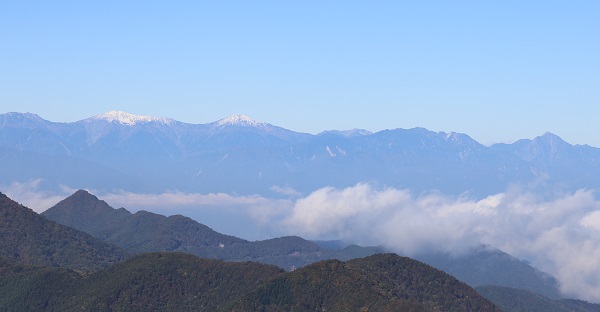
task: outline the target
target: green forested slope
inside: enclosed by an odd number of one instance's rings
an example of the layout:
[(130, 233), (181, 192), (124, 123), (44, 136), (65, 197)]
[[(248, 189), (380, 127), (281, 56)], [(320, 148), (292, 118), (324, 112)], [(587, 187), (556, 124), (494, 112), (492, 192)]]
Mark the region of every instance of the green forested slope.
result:
[(470, 287), (447, 274), (432, 267), (412, 259), (391, 254), (380, 254), (369, 257), (342, 262), (338, 260), (322, 261), (283, 275), (247, 295), (236, 303), (235, 308), (244, 311), (357, 311), (361, 309), (371, 311), (501, 311), (491, 303), (482, 297)]
[(210, 259), (201, 259), (188, 253), (161, 253), (142, 254), (95, 273), (82, 275), (67, 269), (23, 266), (4, 260), (0, 261), (0, 311), (324, 311), (392, 311), (500, 311), (472, 289), (444, 273), (414, 260), (391, 254), (373, 256), (358, 260), (343, 262), (336, 260), (322, 261), (292, 272), (286, 272), (274, 266), (248, 262), (227, 262)]
[(120, 248), (106, 243), (88, 234), (49, 220), (39, 215), (30, 209), (15, 202), (0, 192), (0, 257), (11, 259), (22, 264), (69, 268), (84, 271), (91, 271), (107, 267), (126, 258), (127, 253)]

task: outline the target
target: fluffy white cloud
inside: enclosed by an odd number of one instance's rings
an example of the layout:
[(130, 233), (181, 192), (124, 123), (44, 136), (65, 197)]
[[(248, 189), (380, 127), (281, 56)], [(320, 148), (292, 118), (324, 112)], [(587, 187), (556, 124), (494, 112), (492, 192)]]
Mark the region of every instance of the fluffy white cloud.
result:
[(291, 232), (312, 238), (327, 237), (337, 237), (351, 241), (374, 244), (381, 244), (403, 254), (412, 255), (431, 250), (459, 253), (481, 243), (497, 247), (519, 258), (528, 260), (535, 266), (558, 277), (563, 293), (596, 302), (600, 302), (600, 203), (591, 191), (583, 190), (550, 198), (541, 198), (532, 193), (514, 190), (477, 200), (461, 197), (449, 197), (439, 194), (413, 195), (408, 190), (387, 189), (377, 190), (366, 184), (359, 184), (345, 189), (326, 188), (318, 190), (304, 198), (297, 200), (291, 213), (283, 222)]

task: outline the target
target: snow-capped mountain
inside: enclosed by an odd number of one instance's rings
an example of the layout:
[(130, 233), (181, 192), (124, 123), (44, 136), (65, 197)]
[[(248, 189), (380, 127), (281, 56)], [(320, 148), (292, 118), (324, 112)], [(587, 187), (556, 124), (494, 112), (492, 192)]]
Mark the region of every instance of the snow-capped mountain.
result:
[(482, 196), (504, 190), (508, 184), (529, 182), (544, 176), (546, 183), (555, 183), (568, 188), (594, 188), (600, 186), (596, 178), (600, 173), (600, 150), (589, 146), (571, 145), (555, 135), (547, 133), (532, 140), (524, 139), (511, 144), (496, 144), (488, 148), (462, 133), (433, 132), (423, 128), (386, 130), (374, 133), (365, 130), (325, 131), (317, 135), (296, 132), (252, 119), (243, 115), (235, 115), (207, 124), (189, 124), (166, 118), (132, 115), (118, 110), (70, 123), (55, 123), (30, 113), (9, 113), (0, 115), (0, 184), (41, 178), (47, 185), (66, 185), (75, 188), (92, 188), (97, 190), (117, 188), (139, 191), (160, 191), (177, 189), (183, 191), (275, 195), (274, 186), (289, 188), (304, 193), (326, 186), (346, 187), (361, 182), (375, 182), (382, 185), (412, 189), (416, 191), (439, 190), (446, 193), (459, 194), (466, 192)]
[(244, 115), (239, 114), (235, 114), (212, 123), (210, 125), (214, 127), (236, 126), (239, 127), (259, 127), (259, 128), (268, 126), (268, 124), (261, 122), (256, 121)]
[(134, 126), (140, 124), (154, 122), (163, 124), (168, 125), (172, 124), (175, 120), (168, 118), (160, 118), (148, 116), (143, 116), (135, 115), (128, 113), (120, 111), (111, 111), (106, 113), (94, 116), (83, 121), (88, 122), (94, 121), (101, 120), (113, 123), (117, 123), (123, 125), (130, 126)]

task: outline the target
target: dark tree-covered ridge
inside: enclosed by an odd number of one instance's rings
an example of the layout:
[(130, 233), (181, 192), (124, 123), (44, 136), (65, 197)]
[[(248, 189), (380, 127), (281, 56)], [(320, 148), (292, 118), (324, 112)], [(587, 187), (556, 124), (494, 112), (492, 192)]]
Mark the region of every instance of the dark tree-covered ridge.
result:
[(8, 258), (23, 264), (56, 267), (64, 267), (82, 271), (91, 271), (107, 267), (126, 258), (128, 253), (114, 245), (110, 245), (86, 233), (47, 219), (28, 208), (13, 201), (4, 194), (0, 193), (0, 236), (2, 240), (0, 247), (0, 257)]

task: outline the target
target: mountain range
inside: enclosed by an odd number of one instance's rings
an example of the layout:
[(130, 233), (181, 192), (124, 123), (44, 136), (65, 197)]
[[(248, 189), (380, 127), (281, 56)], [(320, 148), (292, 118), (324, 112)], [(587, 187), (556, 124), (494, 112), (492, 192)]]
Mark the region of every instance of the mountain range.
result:
[(439, 311), (449, 308), (454, 311), (500, 311), (496, 306), (482, 297), (472, 288), (445, 273), (418, 261), (393, 254), (381, 254), (351, 261), (329, 260), (321, 261), (287, 273), (275, 266), (250, 262), (227, 262), (211, 259), (202, 259), (187, 253), (145, 253), (129, 256), (116, 246), (104, 243), (78, 230), (55, 223), (0, 194), (0, 233), (4, 234), (0, 246), (0, 311), (218, 311), (345, 310), (398, 311)]
[(285, 187), (303, 195), (325, 186), (346, 187), (361, 182), (371, 182), (386, 186), (421, 191), (438, 190), (448, 194), (461, 194), (467, 192), (476, 196), (483, 196), (504, 191), (508, 185), (541, 182), (567, 189), (596, 188), (600, 183), (596, 178), (600, 172), (600, 149), (585, 145), (571, 145), (554, 134), (546, 133), (533, 139), (523, 139), (510, 144), (503, 143), (485, 146), (465, 134), (436, 132), (421, 128), (384, 130), (374, 133), (358, 129), (346, 131), (330, 130), (316, 135), (296, 132), (266, 123), (255, 121), (243, 115), (236, 115), (206, 124), (189, 124), (166, 118), (140, 116), (115, 111), (70, 123), (51, 122), (31, 113), (6, 113), (0, 115), (0, 170), (4, 173), (0, 178), (2, 184), (42, 179), (42, 188), (51, 189), (60, 185), (99, 190), (122, 190), (153, 193), (176, 189), (183, 192), (222, 193), (244, 195), (257, 194), (271, 198), (285, 196), (277, 191)]
[[(163, 251), (174, 251), (190, 253), (203, 258), (212, 258), (231, 261), (252, 261), (276, 265), (287, 270), (302, 267), (318, 261), (330, 259), (346, 260), (368, 256), (386, 251), (383, 247), (340, 246), (336, 248), (328, 248), (299, 237), (282, 237), (259, 241), (248, 241), (235, 237), (219, 233), (204, 225), (181, 215), (176, 215), (168, 217), (145, 211), (139, 211), (132, 214), (123, 208), (115, 209), (87, 191), (80, 190), (43, 212), (42, 216), (61, 224), (87, 233), (106, 242), (120, 247), (132, 254)], [(481, 247), (459, 256), (439, 253), (421, 255), (417, 259), (449, 273), (473, 287), (488, 285), (494, 285), (525, 289), (550, 298), (560, 298), (557, 283), (553, 278), (533, 268), (524, 262), (493, 248)]]
[[(0, 311), (73, 311), (77, 310), (112, 311), (130, 310), (145, 311), (164, 310), (231, 311), (331, 310), (398, 311), (500, 311), (490, 301), (508, 311), (600, 311), (600, 306), (582, 301), (548, 298), (532, 291), (496, 285), (485, 285), (476, 287), (489, 301), (482, 297), (472, 288), (443, 272), (421, 262), (393, 254), (379, 254), (347, 261), (321, 260), (288, 273), (272, 265), (244, 262), (245, 257), (229, 262), (199, 258), (180, 247), (204, 241), (207, 246), (217, 241), (226, 241), (232, 245), (218, 244), (217, 249), (229, 248), (239, 244), (263, 261), (273, 254), (294, 258), (302, 257), (305, 246), (313, 244), (298, 237), (275, 239), (266, 245), (261, 242), (249, 242), (215, 232), (203, 225), (192, 221), (180, 227), (163, 216), (138, 212), (140, 225), (115, 235), (141, 233), (129, 241), (144, 242), (148, 250), (169, 248), (186, 252), (145, 252), (136, 245), (128, 245), (124, 236), (117, 241), (135, 252), (128, 254), (120, 248), (107, 242), (112, 235), (104, 236), (105, 243), (79, 230), (56, 223), (0, 194), (0, 231), (5, 238), (0, 243)], [(46, 215), (95, 230), (97, 236), (126, 224), (118, 220), (134, 216), (123, 209), (113, 209), (87, 192), (79, 191), (49, 210)], [(465, 262), (458, 267), (451, 261), (446, 263), (447, 271), (468, 271), (470, 277), (487, 273), (476, 267), (489, 266), (488, 274), (495, 271), (509, 279), (529, 279), (528, 287), (540, 280), (538, 272), (500, 252), (480, 251), (463, 259), (455, 258), (454, 263)], [(373, 250), (355, 246), (349, 249), (365, 253)], [(173, 239), (179, 240), (182, 244), (171, 244)], [(437, 263), (445, 263), (438, 254)], [(336, 245), (326, 241), (324, 245)], [(140, 221), (147, 218), (153, 222)], [(154, 228), (158, 234), (151, 234)]]
[(363, 256), (367, 256), (383, 251), (383, 248), (351, 246), (337, 250), (323, 248), (313, 242), (294, 236), (289, 236), (259, 241), (249, 241), (236, 237), (219, 233), (205, 225), (181, 215), (165, 216), (145, 211), (139, 211), (133, 214), (123, 208), (115, 209), (85, 190), (80, 190), (43, 212), (42, 216), (56, 222), (87, 233), (106, 242), (120, 247), (133, 254), (158, 251), (174, 251), (190, 253), (200, 257), (234, 261), (252, 261), (275, 265), (288, 270), (293, 267), (301, 267), (325, 259), (338, 259), (345, 260)]
[[(0, 116), (0, 185), (36, 180), (43, 190), (63, 190), (71, 187), (92, 189), (103, 192), (118, 191), (157, 193), (175, 190), (185, 192), (262, 196), (270, 198), (300, 197), (322, 187), (346, 187), (365, 182), (387, 187), (406, 188), (416, 192), (437, 190), (446, 194), (484, 196), (504, 191), (510, 185), (543, 185), (546, 190), (598, 189), (600, 149), (585, 145), (571, 145), (554, 134), (546, 133), (537, 138), (484, 146), (465, 134), (434, 132), (422, 128), (386, 130), (374, 133), (362, 129), (325, 131), (316, 135), (296, 132), (238, 115), (207, 124), (188, 124), (171, 119), (135, 115), (114, 111), (79, 121), (66, 123), (51, 122), (31, 113), (7, 113)], [(19, 278), (0, 281), (0, 288), (9, 289), (14, 285), (24, 289), (46, 285), (48, 276), (68, 285), (80, 284), (79, 275), (101, 270), (125, 259), (149, 252), (186, 252), (200, 257), (231, 261), (255, 261), (288, 269), (319, 266), (321, 275), (346, 264), (345, 260), (368, 256), (384, 251), (381, 247), (343, 246), (339, 248), (326, 248), (331, 242), (311, 242), (295, 235), (259, 241), (250, 241), (216, 232), (207, 226), (182, 215), (165, 216), (143, 210), (132, 213), (124, 208), (115, 209), (86, 191), (79, 191), (40, 215), (0, 194), (1, 213), (0, 232), (5, 239), (0, 249), (0, 273)], [(504, 310), (522, 310), (524, 306), (551, 306), (558, 311), (575, 310), (579, 311), (596, 310), (597, 306), (575, 301), (561, 300), (556, 281), (550, 276), (492, 247), (480, 246), (459, 257), (441, 253), (419, 255), (418, 259), (450, 274), (478, 289)], [(296, 283), (289, 287), (294, 291), (283, 294), (278, 291), (290, 281), (281, 281), (273, 288), (257, 288), (228, 303), (228, 307), (260, 307), (264, 310), (291, 309), (297, 304)], [(419, 312), (424, 304), (400, 300), (401, 305)], [(390, 299), (396, 305), (398, 297), (385, 297), (378, 309), (386, 310)], [(510, 297), (519, 298), (523, 305), (511, 305)], [(59, 298), (61, 294), (45, 292), (46, 298)], [(34, 283), (22, 286), (23, 278)], [(393, 292), (390, 287), (374, 291)]]

